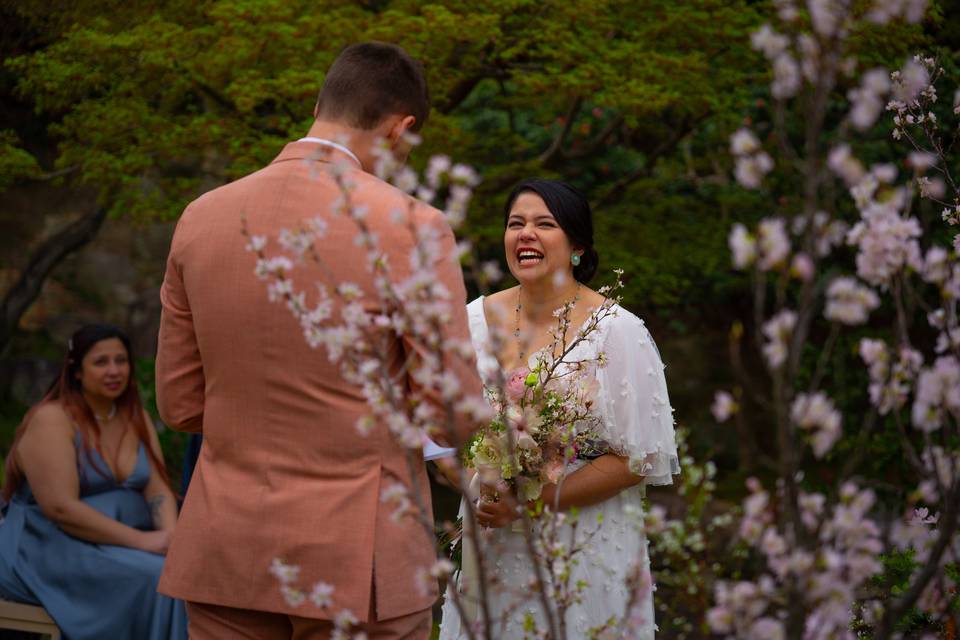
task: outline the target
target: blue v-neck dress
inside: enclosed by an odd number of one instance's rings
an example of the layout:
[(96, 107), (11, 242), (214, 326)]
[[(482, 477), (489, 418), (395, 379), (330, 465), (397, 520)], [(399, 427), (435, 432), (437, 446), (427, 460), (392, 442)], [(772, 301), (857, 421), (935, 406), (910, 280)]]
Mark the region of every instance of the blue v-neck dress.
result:
[[(62, 630), (65, 640), (135, 639), (158, 640), (187, 638), (187, 620), (184, 603), (158, 594), (156, 588), (164, 560), (163, 556), (126, 547), (90, 543), (67, 534), (43, 514), (25, 481), (6, 508), (0, 527), (0, 596), (10, 600), (42, 605)], [(96, 468), (76, 442), (82, 500), (105, 515), (132, 527), (143, 530), (153, 529), (152, 518), (142, 492), (150, 477), (150, 465), (144, 446), (140, 444), (134, 470), (124, 482), (118, 482), (97, 452), (91, 452)]]

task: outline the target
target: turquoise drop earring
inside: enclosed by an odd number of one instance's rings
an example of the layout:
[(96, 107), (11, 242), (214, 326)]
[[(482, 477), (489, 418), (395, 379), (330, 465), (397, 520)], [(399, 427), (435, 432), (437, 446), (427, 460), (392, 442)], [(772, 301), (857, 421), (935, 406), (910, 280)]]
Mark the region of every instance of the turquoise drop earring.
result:
[(571, 256), (571, 262), (574, 267), (579, 266), (581, 262), (581, 257), (579, 254), (573, 253)]

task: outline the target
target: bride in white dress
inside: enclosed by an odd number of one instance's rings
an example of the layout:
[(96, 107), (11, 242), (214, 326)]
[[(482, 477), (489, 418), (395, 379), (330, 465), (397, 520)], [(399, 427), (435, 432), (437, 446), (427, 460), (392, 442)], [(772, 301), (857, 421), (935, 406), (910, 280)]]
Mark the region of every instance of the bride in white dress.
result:
[[(583, 581), (578, 600), (565, 611), (567, 638), (589, 638), (591, 630), (627, 616), (630, 593), (627, 578), (650, 574), (646, 537), (637, 523), (642, 512), (644, 486), (670, 484), (679, 470), (671, 409), (660, 355), (642, 320), (615, 304), (615, 313), (604, 318), (587, 340), (581, 341), (566, 361), (595, 361), (601, 352), (608, 363), (597, 370), (599, 390), (595, 409), (600, 418), (601, 436), (612, 452), (569, 467), (560, 485), (545, 485), (541, 500), (564, 511), (577, 510), (575, 538), (586, 547), (572, 561), (570, 585)], [(518, 184), (507, 200), (504, 241), (507, 264), (520, 285), (473, 301), (468, 307), (471, 332), (481, 375), (489, 385), (498, 371), (512, 371), (533, 361), (538, 351), (549, 346), (557, 323), (553, 310), (573, 301), (568, 341), (606, 298), (584, 286), (596, 271), (598, 258), (593, 246), (592, 220), (588, 201), (576, 190), (563, 182), (535, 179)], [(505, 495), (499, 502), (479, 501), (475, 519), (480, 526), (485, 565), (498, 584), (487, 592), (492, 621), (491, 637), (506, 640), (534, 637), (526, 628), (531, 620), (542, 633), (548, 628), (539, 596), (528, 587), (534, 572), (523, 533), (518, 529), (516, 504)], [(630, 637), (654, 638), (652, 590), (646, 588), (628, 612), (635, 627)], [(450, 593), (446, 593), (439, 639), (452, 640), (468, 637)], [(458, 583), (461, 591), (474, 580), (475, 566), (465, 561)], [(501, 337), (499, 353), (491, 353), (491, 332)]]

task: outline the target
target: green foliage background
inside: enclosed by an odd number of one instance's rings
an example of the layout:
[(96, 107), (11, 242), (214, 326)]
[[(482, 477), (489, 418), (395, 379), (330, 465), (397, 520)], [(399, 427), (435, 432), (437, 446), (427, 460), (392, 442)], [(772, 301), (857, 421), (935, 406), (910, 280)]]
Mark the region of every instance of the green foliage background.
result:
[[(681, 422), (704, 420), (711, 383), (720, 382), (714, 353), (733, 317), (742, 316), (743, 281), (730, 272), (725, 237), (732, 221), (749, 221), (791, 207), (790, 190), (794, 177), (788, 168), (773, 175), (771, 192), (747, 193), (731, 182), (726, 143), (732, 130), (766, 112), (766, 63), (749, 47), (749, 32), (773, 14), (767, 2), (696, 0), (670, 3), (626, 0), (583, 1), (472, 0), (343, 2), (339, 1), (241, 0), (142, 2), (75, 0), (43, 3), (5, 2), (2, 6), (4, 63), (0, 70), (3, 122), (0, 126), (0, 189), (15, 190), (22, 182), (53, 173), (59, 186), (95, 193), (115, 217), (135, 223), (174, 219), (197, 194), (259, 168), (307, 130), (322, 73), (345, 44), (374, 38), (400, 44), (425, 63), (435, 106), (413, 163), (421, 165), (434, 152), (474, 165), (483, 176), (467, 225), (485, 258), (499, 258), (502, 198), (512, 184), (528, 175), (561, 176), (585, 190), (594, 204), (602, 275), (615, 265), (625, 268), (628, 280), (625, 304), (648, 320), (666, 351), (696, 356), (669, 359)], [(951, 3), (939, 3), (922, 26), (867, 30), (857, 38), (864, 65), (898, 64), (913, 50), (950, 45), (958, 30), (943, 19)], [(873, 150), (877, 159), (892, 155), (890, 144), (880, 132)], [(693, 430), (693, 446), (717, 436)]]
[[(686, 328), (729, 282), (723, 237), (732, 215), (738, 215), (745, 194), (729, 184), (723, 146), (756, 91), (758, 58), (748, 47), (748, 31), (762, 19), (762, 7), (746, 2), (537, 2), (527, 1), (363, 2), (251, 0), (192, 2), (5, 2), (0, 89), (3, 99), (1, 188), (15, 190), (22, 184), (55, 174), (55, 185), (95, 194), (114, 216), (132, 224), (175, 219), (188, 201), (204, 191), (263, 166), (309, 127), (313, 103), (325, 69), (344, 45), (374, 38), (399, 43), (425, 64), (435, 105), (414, 165), (441, 151), (475, 166), (484, 177), (467, 224), (485, 258), (499, 258), (502, 198), (513, 183), (529, 174), (562, 177), (582, 187), (596, 204), (597, 241), (605, 270), (622, 265), (630, 279), (627, 303), (656, 323), (660, 314)], [(22, 341), (11, 348), (21, 355), (33, 346), (33, 341)]]
[[(262, 167), (307, 129), (323, 72), (346, 44), (371, 38), (400, 44), (425, 64), (435, 107), (412, 162), (419, 169), (431, 154), (444, 153), (476, 167), (483, 177), (466, 226), (484, 258), (499, 259), (503, 197), (515, 181), (533, 174), (566, 179), (585, 190), (593, 203), (602, 274), (617, 265), (627, 271), (626, 305), (647, 320), (664, 354), (673, 403), (695, 453), (710, 451), (727, 474), (720, 491), (741, 492), (734, 432), (714, 427), (707, 411), (714, 388), (727, 383), (726, 335), (734, 319), (749, 317), (746, 282), (731, 270), (725, 235), (732, 224), (796, 209), (796, 171), (779, 166), (762, 192), (747, 192), (732, 183), (727, 139), (740, 124), (769, 121), (767, 63), (749, 47), (749, 33), (773, 14), (771, 3), (747, 0), (439, 0), (427, 3), (408, 0), (172, 0), (168, 1), (58, 0), (43, 3), (0, 0), (0, 114), (0, 193), (12, 194), (44, 179), (57, 188), (93, 195), (117, 218), (134, 225), (175, 219), (188, 201), (205, 191)], [(934, 2), (922, 25), (866, 29), (855, 40), (861, 67), (896, 66), (917, 50), (940, 54), (956, 79), (956, 51), (960, 48), (959, 1)], [(864, 373), (854, 355), (854, 336), (847, 336), (832, 365), (833, 381), (849, 392), (835, 399), (844, 408), (863, 405)], [(858, 150), (870, 162), (903, 156), (880, 124)], [(24, 408), (0, 392), (0, 452), (4, 452)], [(41, 335), (23, 335), (3, 358), (54, 351)], [(881, 475), (898, 463), (894, 442), (878, 442), (871, 472)], [(761, 448), (773, 446), (768, 428), (760, 418), (754, 426)], [(174, 470), (179, 466), (180, 442), (164, 441)], [(834, 455), (842, 456), (853, 444), (842, 442)], [(833, 120), (843, 119), (842, 105), (834, 105)], [(150, 377), (144, 372), (141, 387), (149, 395)], [(829, 483), (829, 460), (819, 480)], [(812, 337), (812, 358), (822, 336)]]

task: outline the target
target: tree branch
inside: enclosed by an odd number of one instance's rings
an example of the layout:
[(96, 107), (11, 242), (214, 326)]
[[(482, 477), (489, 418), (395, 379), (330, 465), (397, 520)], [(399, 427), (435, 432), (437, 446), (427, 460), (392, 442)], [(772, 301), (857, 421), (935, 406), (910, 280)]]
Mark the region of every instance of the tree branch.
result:
[(559, 134), (555, 137), (551, 144), (541, 155), (538, 160), (542, 165), (547, 166), (551, 164), (555, 159), (561, 155), (563, 144), (572, 128), (576, 116), (579, 111), (583, 101), (579, 95), (572, 99), (567, 111), (563, 127)]
[(20, 319), (41, 292), (45, 280), (57, 265), (67, 256), (88, 243), (96, 236), (107, 215), (107, 208), (101, 205), (76, 220), (41, 244), (33, 254), (16, 282), (4, 296), (0, 306), (0, 354), (4, 351), (17, 329)]
[(449, 113), (459, 106), (470, 94), (479, 82), (488, 77), (492, 77), (492, 74), (484, 73), (479, 73), (462, 80), (447, 94), (443, 100), (438, 100), (434, 105), (437, 111), (445, 114)]
[(602, 145), (624, 124), (624, 118), (617, 114), (595, 138), (585, 145), (575, 151), (562, 151), (563, 158), (567, 160), (575, 160), (590, 156), (597, 152)]
[(662, 156), (673, 150), (680, 141), (696, 128), (698, 124), (710, 116), (712, 112), (708, 111), (688, 121), (674, 130), (673, 134), (669, 136), (651, 151), (643, 165), (614, 183), (607, 191), (598, 197), (595, 207), (599, 208), (614, 201), (625, 189), (638, 180), (650, 174), (657, 160)]
[(887, 608), (876, 635), (877, 639), (884, 639), (892, 636), (898, 622), (916, 603), (931, 580), (936, 575), (943, 555), (950, 546), (959, 524), (958, 509), (960, 498), (960, 482), (955, 480), (953, 488), (946, 497), (945, 503), (946, 507), (939, 521), (942, 525), (936, 542), (931, 549), (926, 563), (903, 595)]
[(194, 85), (200, 92), (220, 107), (224, 109), (229, 113), (239, 113), (236, 105), (227, 97), (195, 75), (191, 75), (191, 79)]
[(24, 181), (41, 182), (46, 182), (78, 172), (80, 169), (80, 165), (75, 165), (58, 170), (41, 174), (27, 176), (23, 178)]

